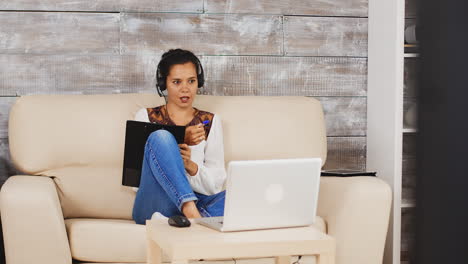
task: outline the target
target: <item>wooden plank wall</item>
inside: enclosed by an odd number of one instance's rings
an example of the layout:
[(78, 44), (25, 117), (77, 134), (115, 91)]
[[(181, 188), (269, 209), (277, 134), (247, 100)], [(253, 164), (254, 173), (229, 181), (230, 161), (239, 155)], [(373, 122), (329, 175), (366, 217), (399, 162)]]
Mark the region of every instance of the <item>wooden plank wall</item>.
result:
[(162, 53), (168, 49), (177, 47), (190, 49), (200, 56), (206, 72), (205, 94), (222, 95), (295, 95), (316, 97), (322, 102), (326, 117), (329, 150), (326, 168), (365, 168), (366, 139), (367, 67), (367, 0), (295, 0), (277, 1), (255, 0), (144, 0), (140, 1), (124, 0), (24, 0), (0, 2), (0, 152), (3, 163), (0, 172), (2, 178), (15, 173), (9, 164), (8, 135), (8, 112), (17, 96), (32, 94), (85, 94), (154, 92), (156, 66)]

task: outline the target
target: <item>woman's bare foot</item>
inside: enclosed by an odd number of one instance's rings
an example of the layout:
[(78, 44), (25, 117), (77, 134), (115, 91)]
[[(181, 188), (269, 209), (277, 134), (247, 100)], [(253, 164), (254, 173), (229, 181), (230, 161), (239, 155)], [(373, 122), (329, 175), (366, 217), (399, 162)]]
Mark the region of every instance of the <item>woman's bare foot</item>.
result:
[(196, 206), (194, 201), (190, 201), (185, 203), (182, 205), (182, 213), (188, 218), (200, 218), (202, 217), (199, 212)]

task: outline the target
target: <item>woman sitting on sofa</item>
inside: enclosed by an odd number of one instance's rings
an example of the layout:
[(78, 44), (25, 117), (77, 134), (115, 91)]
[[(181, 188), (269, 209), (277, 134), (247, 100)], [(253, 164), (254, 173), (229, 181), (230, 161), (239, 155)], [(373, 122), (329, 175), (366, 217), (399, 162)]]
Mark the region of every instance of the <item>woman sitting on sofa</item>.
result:
[(192, 106), (198, 89), (204, 85), (204, 75), (202, 66), (198, 58), (190, 51), (179, 49), (173, 49), (163, 54), (158, 65), (157, 76), (157, 87), (166, 100), (166, 104), (152, 108), (142, 108), (136, 113), (135, 120), (170, 125), (177, 125), (186, 126), (186, 130), (184, 144), (178, 145), (173, 135), (165, 130), (157, 130), (149, 135), (145, 147), (140, 184), (135, 199), (132, 216), (137, 224), (145, 224), (145, 220), (150, 218), (154, 212), (158, 212), (167, 217), (182, 214), (189, 218), (224, 216), (225, 191), (221, 191), (226, 178), (226, 173), (224, 165), (224, 156), (223, 135), (220, 116), (206, 111), (200, 110)]

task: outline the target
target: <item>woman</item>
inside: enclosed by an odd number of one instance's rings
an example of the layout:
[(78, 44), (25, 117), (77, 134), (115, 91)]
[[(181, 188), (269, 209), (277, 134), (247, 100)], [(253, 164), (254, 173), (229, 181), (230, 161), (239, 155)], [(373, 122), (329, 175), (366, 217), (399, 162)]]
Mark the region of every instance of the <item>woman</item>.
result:
[[(184, 144), (177, 144), (173, 135), (165, 130), (157, 130), (149, 135), (145, 147), (140, 184), (135, 199), (132, 216), (137, 224), (145, 224), (145, 220), (150, 218), (154, 212), (158, 212), (167, 217), (182, 214), (189, 218), (224, 216), (224, 207), (225, 193), (222, 189), (226, 178), (224, 163), (223, 135), (220, 116), (209, 112), (200, 110), (192, 106), (198, 89), (204, 85), (203, 69), (198, 59), (191, 51), (176, 49), (164, 53), (158, 65), (157, 78), (158, 94), (167, 92), (166, 104), (152, 108), (143, 108), (136, 113), (135, 120), (162, 124), (186, 126), (186, 130)], [(204, 127), (203, 122), (208, 123)]]

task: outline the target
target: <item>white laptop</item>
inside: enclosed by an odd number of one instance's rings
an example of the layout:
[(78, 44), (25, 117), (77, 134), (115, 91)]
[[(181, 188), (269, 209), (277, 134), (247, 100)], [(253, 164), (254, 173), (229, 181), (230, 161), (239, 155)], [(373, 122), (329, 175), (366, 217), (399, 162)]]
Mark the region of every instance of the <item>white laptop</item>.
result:
[(316, 214), (321, 166), (321, 158), (301, 158), (297, 159), (258, 160), (246, 161), (231, 161), (228, 165), (224, 217), (212, 217), (198, 218), (195, 222), (220, 231), (235, 231), (304, 226), (314, 224)]

